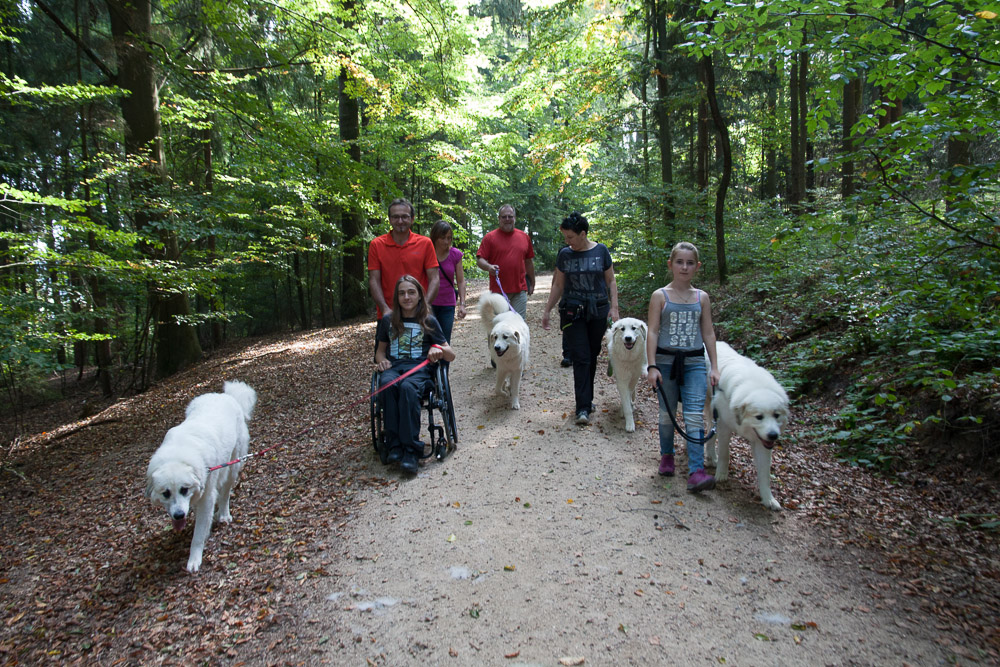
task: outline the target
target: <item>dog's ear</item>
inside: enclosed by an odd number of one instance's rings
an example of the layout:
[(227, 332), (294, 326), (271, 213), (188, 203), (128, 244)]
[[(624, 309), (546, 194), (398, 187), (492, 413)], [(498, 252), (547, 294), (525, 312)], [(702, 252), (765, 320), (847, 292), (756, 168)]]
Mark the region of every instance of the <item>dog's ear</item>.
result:
[(151, 501), (154, 499), (152, 497), (155, 489), (153, 477), (151, 475), (147, 475), (146, 480), (146, 484), (144, 494), (147, 499)]
[(748, 407), (744, 404), (733, 407), (733, 412), (735, 420), (737, 426), (740, 426), (745, 416)]
[(517, 342), (519, 344), (521, 343), (521, 339), (520, 332), (515, 330), (514, 334), (514, 338)]
[(644, 322), (640, 322), (640, 329), (642, 333), (643, 338), (645, 339), (647, 335), (648, 331), (648, 328), (646, 323)]

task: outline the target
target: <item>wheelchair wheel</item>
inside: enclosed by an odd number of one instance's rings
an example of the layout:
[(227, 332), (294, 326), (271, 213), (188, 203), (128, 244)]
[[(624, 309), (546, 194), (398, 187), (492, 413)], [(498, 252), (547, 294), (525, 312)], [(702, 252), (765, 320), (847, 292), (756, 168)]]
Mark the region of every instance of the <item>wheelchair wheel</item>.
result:
[(435, 373), (435, 379), (439, 395), (438, 407), (442, 422), (443, 440), (437, 448), (436, 455), (439, 460), (451, 453), (455, 449), (458, 440), (455, 414), (447, 367), (439, 365)]
[[(387, 464), (387, 451), (385, 446), (384, 415), (382, 410), (380, 396), (370, 396), (370, 417), (372, 440), (373, 447), (377, 453), (382, 464)], [(370, 393), (374, 394), (379, 387), (379, 372), (373, 372), (371, 380), (371, 386)]]

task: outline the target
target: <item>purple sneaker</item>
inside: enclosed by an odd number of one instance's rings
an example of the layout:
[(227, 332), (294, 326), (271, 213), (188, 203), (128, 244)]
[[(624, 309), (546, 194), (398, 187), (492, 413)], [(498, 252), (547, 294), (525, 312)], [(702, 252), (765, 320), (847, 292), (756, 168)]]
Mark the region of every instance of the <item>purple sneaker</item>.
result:
[(706, 473), (704, 469), (699, 469), (689, 476), (687, 484), (687, 490), (693, 493), (697, 493), (704, 490), (709, 490), (715, 488), (715, 478)]
[(671, 454), (666, 454), (661, 457), (658, 470), (659, 475), (664, 476), (673, 476), (675, 472), (674, 456)]

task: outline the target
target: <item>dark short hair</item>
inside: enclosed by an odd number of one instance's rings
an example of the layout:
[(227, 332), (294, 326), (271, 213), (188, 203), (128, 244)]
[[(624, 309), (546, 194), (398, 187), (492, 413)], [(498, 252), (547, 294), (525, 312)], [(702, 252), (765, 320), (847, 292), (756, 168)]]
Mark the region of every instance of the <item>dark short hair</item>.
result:
[(562, 222), (560, 226), (563, 229), (569, 230), (578, 234), (583, 233), (587, 233), (589, 230), (589, 225), (586, 218), (577, 212), (573, 212), (566, 218)]
[(390, 212), (392, 207), (395, 206), (403, 205), (408, 207), (410, 212), (410, 216), (413, 217), (415, 213), (415, 210), (412, 204), (408, 199), (404, 198), (397, 198), (392, 200), (389, 204), (387, 208), (387, 213)]
[(433, 243), (438, 239), (445, 236), (450, 232), (454, 233), (452, 227), (446, 220), (437, 220), (430, 229), (429, 236)]
[(516, 217), (516, 211), (515, 207), (511, 204), (504, 204), (498, 208), (497, 212), (498, 216), (499, 216), (502, 211), (506, 208), (510, 208), (512, 212)]

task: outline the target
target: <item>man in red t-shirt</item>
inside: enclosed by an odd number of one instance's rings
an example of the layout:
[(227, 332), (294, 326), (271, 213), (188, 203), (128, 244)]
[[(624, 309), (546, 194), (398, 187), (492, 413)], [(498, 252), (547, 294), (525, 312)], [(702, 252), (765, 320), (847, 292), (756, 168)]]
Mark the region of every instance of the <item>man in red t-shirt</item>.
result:
[(369, 288), (378, 310), (379, 318), (391, 311), (392, 296), (398, 278), (408, 274), (414, 276), (424, 288), (426, 304), (432, 303), (437, 293), (440, 279), (436, 252), (430, 238), (411, 232), (414, 210), (412, 204), (406, 199), (400, 198), (392, 201), (388, 208), (389, 220), (392, 227), (391, 231), (372, 240), (368, 252)]
[[(534, 253), (530, 237), (523, 231), (515, 228), (516, 214), (512, 205), (506, 204), (498, 210), (498, 227), (485, 235), (477, 252), (477, 265), (490, 274), (490, 288), (493, 293), (506, 293), (513, 310), (526, 319), (527, 297), (533, 293), (535, 282)], [(500, 285), (497, 282), (497, 274), (499, 270)]]

